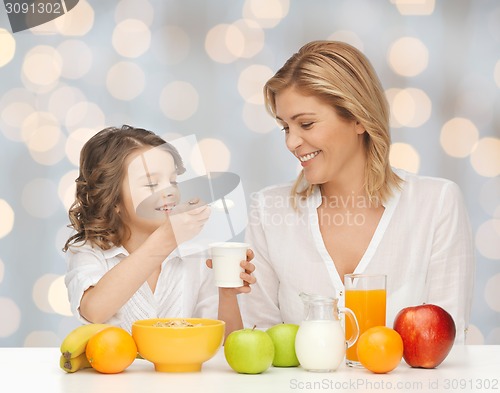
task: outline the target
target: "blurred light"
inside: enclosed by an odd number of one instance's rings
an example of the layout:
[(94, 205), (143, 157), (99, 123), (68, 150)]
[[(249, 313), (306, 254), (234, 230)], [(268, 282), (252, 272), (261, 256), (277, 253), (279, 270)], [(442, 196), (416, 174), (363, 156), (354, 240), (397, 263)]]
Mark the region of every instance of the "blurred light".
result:
[(142, 69), (135, 63), (121, 61), (111, 67), (107, 74), (106, 83), (107, 88), (111, 95), (116, 98), (121, 100), (128, 101), (133, 99), (140, 95), (144, 91), (146, 77)]
[(403, 89), (396, 93), (392, 99), (391, 105), (393, 117), (400, 126), (412, 127), (416, 128), (424, 124), (430, 117), (432, 108), (432, 104), (428, 96), (422, 90), (413, 88), (406, 88), (408, 89)]
[(273, 72), (269, 67), (261, 65), (251, 65), (242, 71), (238, 80), (238, 91), (245, 101), (252, 104), (264, 104), (264, 99), (262, 89), (267, 80), (273, 76)]
[(249, 19), (254, 19), (263, 28), (273, 28), (282, 21), (289, 12), (290, 2), (289, 0), (246, 0), (243, 7), (243, 17)]
[(53, 311), (58, 314), (65, 316), (72, 316), (70, 305), (68, 298), (67, 289), (64, 280), (64, 276), (59, 276), (50, 284), (47, 295), (48, 301)]
[(6, 297), (0, 297), (0, 315), (9, 317), (2, 317), (2, 323), (0, 323), (0, 337), (7, 337), (11, 335), (16, 332), (19, 328), (21, 319), (21, 313), (19, 308), (15, 302), (11, 299)]
[(391, 67), (397, 74), (408, 77), (413, 77), (423, 72), (428, 66), (429, 55), (427, 47), (418, 39), (413, 37), (402, 37), (392, 44), (389, 50), (388, 57), (388, 62)]
[(489, 307), (496, 312), (500, 312), (500, 274), (496, 274), (490, 277), (486, 283), (484, 291), (484, 298)]
[(494, 73), (494, 79), (497, 86), (498, 87), (500, 88), (500, 60), (495, 64)]
[(403, 89), (397, 88), (388, 88), (390, 89), (385, 90), (385, 95), (390, 107), (390, 124), (391, 128), (401, 128), (403, 124), (399, 123), (399, 122), (395, 116), (394, 111), (394, 101), (396, 97), (402, 90)]
[(70, 207), (75, 200), (76, 185), (75, 180), (79, 175), (79, 170), (72, 170), (68, 172), (60, 179), (58, 187), (58, 196), (65, 208), (65, 210), (69, 210)]
[(433, 13), (435, 5), (435, 0), (391, 0), (392, 3), (395, 4), (399, 12), (403, 15), (429, 15)]
[(395, 143), (391, 145), (390, 155), (389, 158), (391, 166), (405, 170), (412, 173), (418, 173), (420, 164), (420, 157), (418, 153), (411, 145), (404, 143)]
[(13, 58), (15, 54), (16, 48), (16, 43), (11, 33), (4, 29), (0, 27), (0, 67), (2, 67), (10, 62)]
[(494, 177), (489, 179), (485, 182), (481, 188), (479, 196), (479, 201), (481, 206), (486, 213), (491, 216), (500, 219), (500, 215), (496, 216), (500, 213), (500, 177)]
[(475, 171), (480, 175), (486, 177), (494, 177), (500, 175), (500, 139), (491, 137), (486, 137), (479, 140), (470, 157), (471, 163)]
[(135, 19), (139, 20), (148, 26), (152, 25), (154, 18), (155, 11), (151, 3), (147, 0), (143, 0), (139, 1), (135, 0), (120, 0), (116, 6), (115, 13), (115, 21), (119, 23), (127, 19)]
[(55, 117), (53, 113), (49, 112), (34, 112), (26, 117), (21, 127), (21, 134), (26, 145), (33, 160), (40, 164), (49, 166), (57, 163), (64, 158), (64, 154), (65, 136), (61, 130), (60, 120)]
[(190, 40), (188, 34), (182, 29), (176, 26), (164, 26), (153, 34), (151, 49), (152, 52), (159, 61), (163, 64), (168, 65), (181, 63), (188, 55), (190, 48)]
[(197, 111), (199, 98), (197, 91), (190, 83), (181, 81), (176, 81), (169, 84), (161, 91), (159, 104), (162, 111), (167, 118), (180, 121), (185, 120), (192, 116)]
[(246, 102), (243, 108), (243, 115), (242, 113), (243, 120), (246, 126), (251, 130), (258, 133), (267, 133), (277, 129), (276, 121), (272, 118), (263, 105), (257, 105)]
[[(234, 35), (228, 34), (227, 39), (228, 47), (229, 51), (237, 57), (250, 58), (254, 56), (260, 52), (264, 46), (265, 36), (262, 29), (254, 20), (244, 19), (240, 19), (231, 25), (238, 29), (241, 34), (236, 33), (235, 29), (228, 29), (226, 33), (230, 33), (234, 32)], [(242, 36), (244, 42), (240, 42)], [(230, 42), (234, 45), (229, 45)]]
[(49, 166), (55, 165), (59, 162), (64, 159), (65, 155), (65, 148), (66, 138), (63, 136), (57, 140), (57, 143), (48, 150), (44, 151), (39, 151), (31, 150), (29, 151), (30, 155), (34, 161), (42, 165)]
[(92, 65), (92, 51), (85, 42), (78, 40), (66, 40), (57, 47), (57, 51), (60, 55), (62, 59), (62, 77), (70, 79), (77, 79), (83, 77), (90, 69)]
[(364, 51), (364, 47), (363, 42), (360, 38), (356, 33), (352, 31), (342, 30), (338, 30), (332, 34), (327, 38), (328, 40), (339, 41), (345, 42), (355, 47), (361, 51), (363, 52)]
[(53, 313), (53, 310), (48, 300), (48, 292), (51, 285), (59, 276), (55, 274), (45, 274), (36, 280), (32, 290), (32, 299), (37, 307), (39, 309), (43, 312), (48, 313)]
[(73, 131), (68, 137), (66, 141), (65, 151), (68, 159), (74, 166), (79, 166), (80, 153), (83, 146), (92, 136), (98, 132), (96, 129), (80, 128)]
[(86, 102), (87, 100), (85, 96), (81, 90), (75, 87), (67, 86), (63, 86), (55, 90), (51, 93), (48, 102), (48, 111), (55, 116), (60, 123), (64, 123), (69, 109), (78, 103)]
[(212, 60), (221, 63), (227, 64), (232, 62), (242, 55), (245, 40), (243, 35), (239, 29), (234, 25), (222, 24), (218, 24), (207, 32), (205, 43), (205, 50)]
[(55, 183), (51, 179), (35, 178), (24, 185), (21, 198), (22, 204), (24, 208), (31, 216), (43, 219), (48, 218), (54, 214), (59, 207), (57, 196), (57, 191)]
[(11, 140), (18, 142), (22, 141), (22, 134), (20, 130), (22, 123), (25, 119), (33, 113), (35, 113), (34, 107), (27, 103), (23, 102), (13, 102), (5, 105), (3, 109), (0, 114), (0, 120), (2, 123), (1, 129), (5, 137)]
[(476, 247), (482, 256), (491, 259), (496, 259), (500, 260), (500, 219), (491, 219), (481, 224), (476, 232), (476, 236), (475, 241)]
[(60, 137), (61, 132), (60, 131), (59, 124), (55, 116), (48, 112), (35, 112), (26, 117), (22, 125), (22, 136), (24, 141), (30, 150), (41, 152), (49, 150), (56, 145)]
[(479, 132), (474, 124), (469, 119), (461, 118), (453, 118), (444, 124), (441, 130), (440, 141), (441, 145), (447, 154), (453, 157), (457, 157), (462, 158), (470, 155), (478, 140), (479, 136)]
[(77, 102), (77, 103), (68, 109), (65, 120), (65, 126), (70, 132), (80, 128), (87, 128), (94, 129), (96, 132), (105, 127), (105, 116), (101, 108), (94, 103), (86, 101)]
[(119, 23), (118, 23), (113, 32), (112, 39), (112, 44), (115, 50), (122, 56), (130, 58), (136, 58), (142, 55), (149, 49), (151, 42), (151, 33), (148, 26), (139, 20), (133, 19), (127, 19)]
[(15, 215), (14, 211), (10, 205), (4, 199), (0, 199), (0, 239), (8, 235), (12, 230), (14, 225), (15, 219)]
[(23, 345), (25, 347), (59, 347), (61, 343), (60, 337), (55, 333), (51, 331), (40, 331), (34, 330), (29, 333), (24, 340)]
[(483, 345), (484, 343), (484, 337), (482, 333), (478, 327), (472, 324), (469, 324), (465, 344), (468, 345)]
[(94, 21), (94, 10), (86, 0), (79, 0), (78, 5), (69, 12), (59, 17), (54, 20), (55, 26), (62, 35), (69, 36), (84, 36), (92, 29)]
[(500, 328), (496, 327), (498, 328), (493, 328), (488, 334), (486, 340), (486, 344), (496, 345), (500, 344)]
[(62, 71), (62, 59), (59, 53), (52, 47), (44, 45), (32, 47), (25, 56), (22, 67), (22, 74), (29, 82), (37, 86), (49, 86), (57, 82), (61, 75)]
[(197, 154), (191, 157), (191, 164), (195, 171), (200, 175), (207, 172), (224, 172), (229, 169), (231, 158), (231, 153), (225, 144), (219, 139), (208, 138), (202, 140), (197, 144), (201, 155)]

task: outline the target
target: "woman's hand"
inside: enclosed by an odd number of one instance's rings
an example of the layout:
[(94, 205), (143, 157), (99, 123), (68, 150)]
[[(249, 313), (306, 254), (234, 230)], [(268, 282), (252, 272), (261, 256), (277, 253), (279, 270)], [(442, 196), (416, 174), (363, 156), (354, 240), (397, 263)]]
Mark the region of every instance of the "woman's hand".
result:
[[(255, 265), (250, 262), (254, 257), (254, 254), (252, 250), (248, 248), (246, 255), (247, 258), (246, 261), (241, 261), (240, 265), (245, 271), (240, 273), (240, 278), (243, 280), (244, 284), (243, 286), (235, 288), (219, 288), (220, 293), (230, 295), (236, 295), (240, 293), (248, 293), (252, 291), (250, 285), (256, 284), (256, 278), (252, 274), (255, 270)], [(212, 259), (207, 259), (206, 263), (209, 268), (212, 268)]]

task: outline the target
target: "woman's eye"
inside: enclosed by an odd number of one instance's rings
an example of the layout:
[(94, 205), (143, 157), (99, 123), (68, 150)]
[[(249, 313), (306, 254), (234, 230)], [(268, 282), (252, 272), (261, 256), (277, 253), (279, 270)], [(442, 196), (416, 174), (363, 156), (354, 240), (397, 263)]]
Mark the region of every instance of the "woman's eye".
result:
[(170, 184), (173, 186), (177, 186), (178, 184), (178, 182), (176, 181), (170, 181)]
[(288, 126), (284, 126), (281, 128), (281, 132), (282, 131), (286, 133), (288, 133), (289, 128)]
[(145, 185), (145, 187), (152, 188), (154, 188), (158, 186), (158, 184), (156, 183), (149, 183)]
[(302, 128), (307, 129), (311, 128), (314, 123), (313, 122), (310, 122), (306, 123), (302, 123), (301, 126)]

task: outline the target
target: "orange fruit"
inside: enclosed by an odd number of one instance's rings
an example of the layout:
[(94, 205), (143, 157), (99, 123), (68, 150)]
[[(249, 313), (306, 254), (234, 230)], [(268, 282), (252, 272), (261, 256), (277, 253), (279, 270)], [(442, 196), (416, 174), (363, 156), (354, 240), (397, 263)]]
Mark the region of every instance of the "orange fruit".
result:
[(386, 373), (391, 371), (397, 367), (401, 361), (403, 354), (403, 342), (401, 336), (395, 330), (385, 326), (378, 326), (367, 329), (358, 339), (357, 344), (357, 351), (358, 359), (365, 368), (375, 373)]
[(92, 368), (102, 373), (110, 374), (119, 373), (131, 365), (137, 355), (137, 346), (132, 336), (124, 329), (117, 327), (108, 327), (92, 336), (89, 340), (86, 347), (86, 356)]

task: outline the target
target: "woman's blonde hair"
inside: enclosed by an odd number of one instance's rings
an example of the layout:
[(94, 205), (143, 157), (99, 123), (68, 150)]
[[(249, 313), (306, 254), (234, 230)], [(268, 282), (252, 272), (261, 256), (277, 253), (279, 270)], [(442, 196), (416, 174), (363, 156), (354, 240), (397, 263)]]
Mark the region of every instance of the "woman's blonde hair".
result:
[(76, 181), (76, 189), (75, 200), (69, 210), (70, 227), (76, 231), (66, 242), (63, 251), (67, 251), (72, 244), (88, 241), (105, 250), (115, 246), (119, 246), (130, 235), (129, 230), (118, 213), (116, 208), (122, 201), (122, 185), (126, 172), (125, 162), (128, 156), (138, 150), (148, 147), (160, 146), (173, 156), (177, 174), (183, 174), (185, 170), (181, 156), (175, 148), (153, 132), (143, 129), (125, 125), (120, 128), (111, 127), (103, 129), (87, 141), (81, 150), (79, 175)]
[[(382, 87), (377, 75), (368, 59), (357, 49), (346, 43), (334, 41), (313, 41), (300, 48), (264, 86), (264, 97), (267, 110), (276, 118), (276, 95), (285, 90), (292, 87), (304, 95), (314, 96), (333, 107), (339, 116), (347, 120), (357, 120), (365, 127), (364, 144), (367, 158), (366, 162), (364, 188), (370, 200), (383, 203), (390, 197), (392, 187), (399, 187), (401, 180), (391, 169), (389, 161), (390, 140), (389, 119), (389, 107)], [(301, 171), (292, 190), (293, 196), (306, 197), (311, 194), (315, 186), (306, 182), (303, 171)]]

